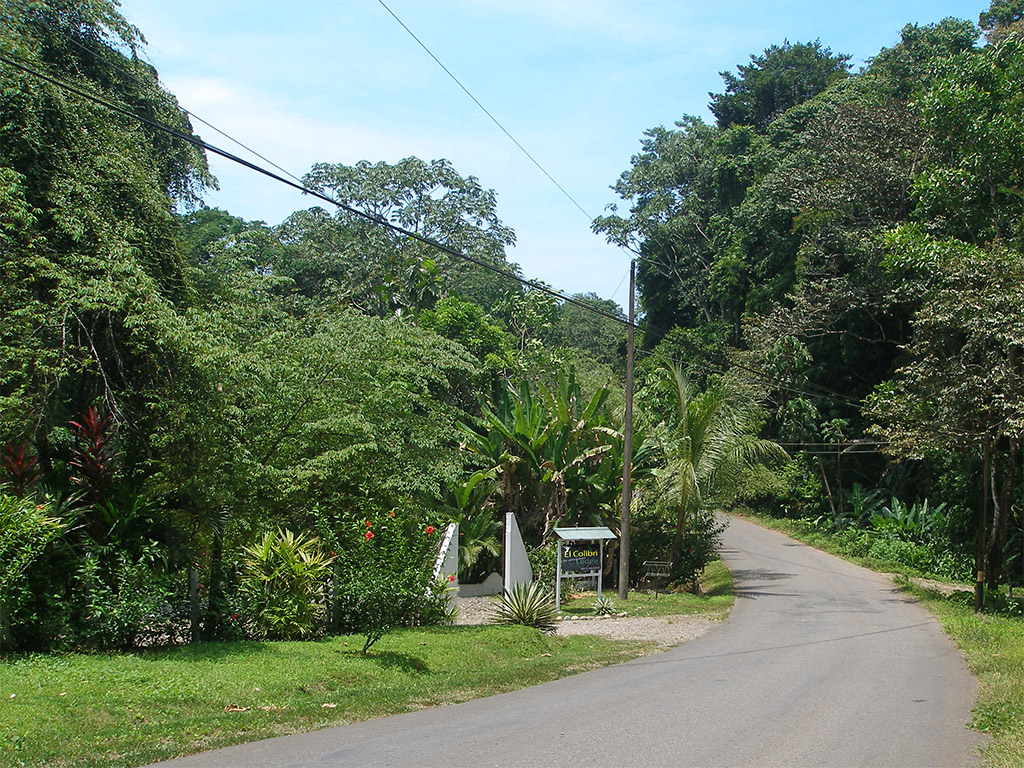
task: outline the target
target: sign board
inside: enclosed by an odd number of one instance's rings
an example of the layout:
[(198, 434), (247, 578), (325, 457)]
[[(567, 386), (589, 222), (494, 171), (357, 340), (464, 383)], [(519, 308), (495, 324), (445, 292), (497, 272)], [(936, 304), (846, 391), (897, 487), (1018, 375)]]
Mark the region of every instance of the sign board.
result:
[(556, 582), (556, 610), (560, 611), (561, 593), (561, 583), (563, 578), (587, 578), (596, 577), (598, 595), (600, 599), (602, 588), (604, 541), (617, 538), (607, 527), (592, 527), (590, 528), (561, 528), (554, 531), (558, 540)]
[(599, 546), (592, 542), (570, 542), (563, 545), (562, 566), (563, 573), (592, 573), (598, 571), (601, 567)]

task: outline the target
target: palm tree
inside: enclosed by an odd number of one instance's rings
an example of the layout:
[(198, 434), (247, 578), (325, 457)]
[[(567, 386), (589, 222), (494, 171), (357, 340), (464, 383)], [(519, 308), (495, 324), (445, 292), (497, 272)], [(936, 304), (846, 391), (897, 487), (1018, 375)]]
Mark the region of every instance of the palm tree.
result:
[(711, 498), (736, 488), (746, 471), (757, 465), (785, 461), (789, 457), (778, 444), (758, 437), (759, 404), (751, 397), (743, 395), (731, 380), (723, 378), (711, 383), (702, 393), (695, 390), (679, 365), (665, 361), (659, 370), (670, 390), (671, 415), (655, 430), (662, 454), (661, 466), (653, 471), (664, 503), (675, 512), (676, 522), (671, 551), (674, 572), (680, 560), (684, 534), (708, 508)]

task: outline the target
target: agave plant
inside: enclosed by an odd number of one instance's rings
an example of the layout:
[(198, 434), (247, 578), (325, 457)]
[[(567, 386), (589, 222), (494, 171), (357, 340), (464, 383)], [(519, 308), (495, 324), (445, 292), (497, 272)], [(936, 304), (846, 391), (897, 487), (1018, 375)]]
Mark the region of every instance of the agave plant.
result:
[(602, 595), (595, 600), (594, 607), (595, 616), (607, 616), (613, 614), (615, 610), (614, 605), (610, 597)]
[(548, 633), (554, 632), (559, 622), (553, 594), (538, 582), (528, 584), (517, 584), (498, 600), (491, 620), (493, 624), (513, 624), (529, 626)]

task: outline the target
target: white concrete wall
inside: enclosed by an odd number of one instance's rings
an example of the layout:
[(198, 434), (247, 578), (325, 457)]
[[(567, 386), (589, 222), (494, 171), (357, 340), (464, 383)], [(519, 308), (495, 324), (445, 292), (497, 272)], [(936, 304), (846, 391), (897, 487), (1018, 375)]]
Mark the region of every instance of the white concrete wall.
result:
[(456, 599), (459, 594), (458, 564), (459, 528), (458, 523), (450, 523), (445, 531), (434, 567), (432, 576), (435, 580), (442, 576), (449, 580), (448, 585), (447, 597), (449, 608), (454, 610), (457, 606)]
[(507, 594), (518, 584), (530, 584), (533, 580), (533, 573), (519, 527), (513, 513), (506, 513), (505, 524), (504, 549), (504, 589)]
[(501, 594), (503, 585), (502, 577), (498, 572), (493, 572), (487, 576), (483, 582), (472, 584), (460, 583), (459, 588), (459, 597), (472, 597), (496, 595)]

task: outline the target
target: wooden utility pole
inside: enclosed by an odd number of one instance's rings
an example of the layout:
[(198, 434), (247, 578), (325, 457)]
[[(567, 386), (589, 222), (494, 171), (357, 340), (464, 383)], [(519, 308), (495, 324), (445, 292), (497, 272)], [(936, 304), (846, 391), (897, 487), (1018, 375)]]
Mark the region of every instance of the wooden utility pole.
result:
[(631, 493), (633, 375), (634, 362), (635, 270), (635, 259), (630, 266), (627, 342), (627, 361), (625, 399), (622, 498), (620, 528), (620, 555), (618, 585), (618, 595), (620, 599), (628, 599), (630, 541), (629, 536)]

